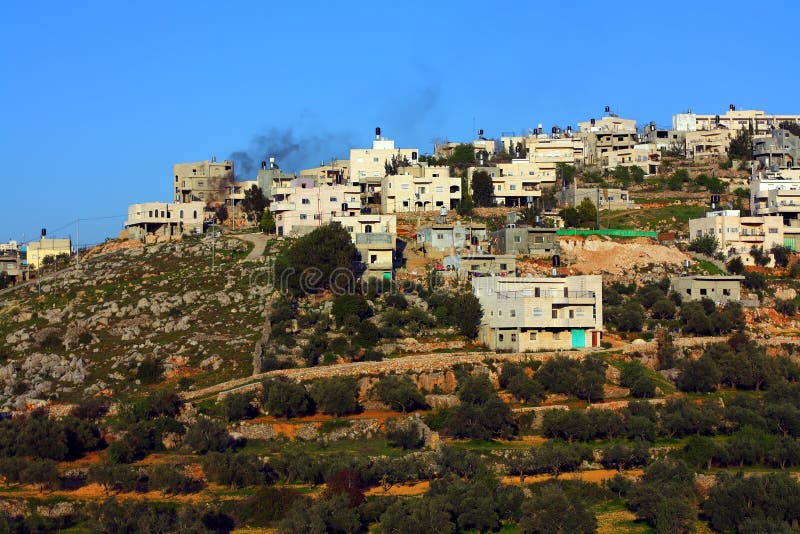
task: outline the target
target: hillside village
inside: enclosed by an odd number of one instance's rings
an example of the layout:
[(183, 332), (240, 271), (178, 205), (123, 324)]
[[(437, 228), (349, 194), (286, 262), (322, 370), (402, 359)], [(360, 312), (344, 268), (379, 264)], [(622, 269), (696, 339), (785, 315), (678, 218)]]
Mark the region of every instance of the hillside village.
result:
[(561, 532), (792, 532), (800, 521), (800, 350), (800, 260), (800, 117), (730, 107), (709, 116), (688, 111), (673, 116), (671, 130), (617, 116), (611, 109), (575, 125), (530, 128), (526, 134), (477, 132), (475, 140), (439, 141), (428, 155), (416, 147), (400, 148), (377, 127), (368, 148), (351, 148), (348, 157), (291, 173), (268, 153), (253, 176), (240, 176), (235, 159), (177, 163), (163, 181), (171, 202), (134, 202), (118, 237), (89, 248), (44, 231), (36, 242), (0, 244), (0, 527), (16, 531), (148, 531), (415, 532), (443, 531)]

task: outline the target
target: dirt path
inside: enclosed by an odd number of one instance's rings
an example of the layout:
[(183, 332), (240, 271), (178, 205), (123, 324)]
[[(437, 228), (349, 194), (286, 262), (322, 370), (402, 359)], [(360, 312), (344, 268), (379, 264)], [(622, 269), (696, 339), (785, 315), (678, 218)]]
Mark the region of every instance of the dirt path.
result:
[(259, 261), (263, 255), (266, 246), (271, 237), (267, 235), (259, 233), (251, 233), (249, 234), (239, 234), (231, 236), (244, 241), (245, 241), (253, 245), (253, 248), (246, 258), (246, 261)]
[[(396, 484), (385, 490), (379, 486), (371, 488), (365, 493), (369, 496), (375, 495), (386, 496), (414, 496), (421, 495), (427, 492), (431, 481), (418, 481), (404, 484)], [(595, 470), (581, 471), (562, 474), (558, 477), (563, 480), (580, 480), (592, 483), (601, 484), (621, 471), (610, 469)], [(534, 476), (526, 476), (524, 485), (542, 482), (552, 479), (552, 475), (543, 474)], [(520, 485), (520, 476), (505, 476), (500, 478), (501, 483), (507, 485)], [(643, 469), (632, 469), (621, 472), (625, 477), (636, 478), (643, 474)]]

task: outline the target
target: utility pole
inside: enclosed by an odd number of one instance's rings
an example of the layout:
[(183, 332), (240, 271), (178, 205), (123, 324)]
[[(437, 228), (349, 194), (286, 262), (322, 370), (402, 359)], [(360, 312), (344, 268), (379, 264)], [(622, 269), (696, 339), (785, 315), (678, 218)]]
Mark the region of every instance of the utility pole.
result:
[(210, 225), (211, 231), (211, 267), (213, 271), (215, 264), (215, 247), (216, 233), (215, 224)]
[(79, 237), (79, 226), (80, 218), (76, 219), (76, 264), (79, 269), (80, 266), (80, 258)]
[(231, 195), (232, 217), (232, 227), (234, 231), (236, 229), (235, 204), (235, 200), (234, 196), (235, 192), (235, 186), (231, 185)]
[(601, 190), (598, 186), (597, 191), (597, 203), (596, 216), (596, 220), (597, 230), (600, 230), (600, 206), (601, 194)]

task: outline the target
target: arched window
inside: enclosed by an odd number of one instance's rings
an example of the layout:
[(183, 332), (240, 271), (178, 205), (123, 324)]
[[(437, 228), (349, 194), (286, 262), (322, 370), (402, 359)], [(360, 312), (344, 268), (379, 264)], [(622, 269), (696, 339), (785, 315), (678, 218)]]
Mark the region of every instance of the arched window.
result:
[(365, 225), (364, 230), (365, 233), (372, 233), (372, 226), (370, 225)]

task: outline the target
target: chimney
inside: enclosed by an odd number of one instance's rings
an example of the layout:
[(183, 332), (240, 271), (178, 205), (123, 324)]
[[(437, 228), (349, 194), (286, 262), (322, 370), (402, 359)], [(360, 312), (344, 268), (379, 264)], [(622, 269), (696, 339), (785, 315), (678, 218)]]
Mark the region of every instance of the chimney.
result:
[(381, 135), (381, 128), (376, 126), (375, 131), (376, 140), (379, 140)]
[(262, 161), (261, 164), (261, 168), (262, 170), (266, 170), (267, 168), (267, 163), (266, 161)]

